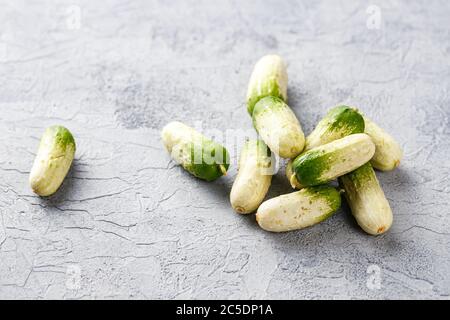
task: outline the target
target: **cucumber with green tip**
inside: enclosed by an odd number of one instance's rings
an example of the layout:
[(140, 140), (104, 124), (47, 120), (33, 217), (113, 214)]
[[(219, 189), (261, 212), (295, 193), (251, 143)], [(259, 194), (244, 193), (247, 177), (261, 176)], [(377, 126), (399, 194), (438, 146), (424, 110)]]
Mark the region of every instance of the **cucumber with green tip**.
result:
[(51, 126), (46, 129), (41, 139), (38, 150), (29, 178), (30, 186), (35, 193), (41, 196), (49, 196), (53, 194), (59, 189), (70, 168), (73, 161), (76, 149), (75, 141), (72, 134), (67, 128), (60, 126)]
[(365, 126), (364, 119), (357, 109), (343, 105), (344, 106), (338, 106), (330, 109), (326, 116), (320, 121), (312, 132), (307, 136), (306, 140), (305, 151), (313, 148), (333, 141), (355, 133), (363, 133)]
[[(313, 132), (307, 136), (304, 152), (311, 149), (355, 133), (363, 133), (364, 131), (365, 125), (363, 116), (359, 113), (357, 109), (342, 105), (344, 106), (338, 106), (330, 109), (326, 116), (319, 122)], [(286, 175), (291, 185), (295, 189), (301, 189), (302, 185), (298, 182), (292, 169), (292, 159), (286, 164)]]
[(254, 212), (262, 202), (270, 186), (273, 173), (271, 152), (263, 141), (259, 140), (251, 140), (244, 143), (239, 160), (238, 174), (233, 184), (230, 195), (230, 201), (233, 208), (236, 212), (243, 214)]
[(276, 97), (269, 96), (262, 99), (256, 104), (253, 113), (253, 123), (255, 128), (262, 139), (267, 145), (271, 151), (283, 158), (292, 158), (301, 153), (304, 147), (305, 139), (300, 123), (291, 109), (284, 101)]
[(229, 167), (229, 154), (225, 147), (207, 138), (192, 128), (178, 121), (174, 121), (166, 125), (162, 131), (162, 140), (167, 150), (175, 161), (180, 164), (183, 168), (196, 177), (208, 181), (212, 181), (226, 174)]
[(384, 233), (391, 227), (393, 219), (392, 211), (373, 169), (370, 163), (366, 164), (355, 170), (339, 178), (339, 182), (345, 191), (345, 196), (350, 207), (352, 213), (358, 224), (363, 230), (372, 235), (378, 235)]
[(365, 133), (369, 135), (372, 139), (375, 144), (376, 148), (374, 156), (371, 160), (372, 166), (377, 169), (383, 171), (389, 171), (394, 169), (399, 166), (401, 160), (403, 156), (403, 152), (402, 149), (395, 139), (384, 130), (377, 125), (368, 118), (364, 116), (365, 124)]
[(315, 187), (310, 187), (265, 201), (261, 205), (257, 210), (256, 219), (260, 227), (266, 231), (277, 232), (282, 232), (300, 229), (314, 225), (325, 220), (338, 210), (341, 204), (341, 199), (340, 194), (335, 188), (328, 186), (317, 186)]
[(311, 186), (323, 184), (352, 171), (366, 163), (372, 158), (375, 151), (375, 146), (369, 136), (360, 132), (359, 134), (353, 134), (312, 149), (298, 156), (292, 163), (292, 169), (300, 185), (305, 186)]
[(276, 55), (266, 55), (257, 62), (253, 70), (249, 83), (247, 93), (247, 110), (250, 115), (252, 115), (255, 104), (261, 99), (267, 96), (273, 96), (278, 97), (287, 102), (287, 86), (288, 78), (285, 64), (280, 56)]

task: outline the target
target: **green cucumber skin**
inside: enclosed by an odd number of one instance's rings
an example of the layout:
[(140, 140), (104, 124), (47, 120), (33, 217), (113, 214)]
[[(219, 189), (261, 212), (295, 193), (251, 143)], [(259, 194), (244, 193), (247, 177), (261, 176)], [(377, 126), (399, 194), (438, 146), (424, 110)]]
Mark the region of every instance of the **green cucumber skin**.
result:
[(302, 154), (295, 159), (292, 164), (292, 168), (296, 175), (297, 179), (302, 186), (312, 186), (322, 184), (328, 182), (320, 179), (320, 177), (324, 171), (329, 169), (328, 158), (331, 156), (322, 150), (313, 150)]
[(292, 168), (300, 185), (305, 186), (312, 186), (322, 184), (330, 181), (340, 176), (348, 173), (354, 170), (370, 160), (375, 151), (375, 146), (369, 136), (363, 133), (353, 134), (309, 150), (295, 158), (292, 164)]
[(262, 94), (258, 95), (253, 94), (249, 99), (247, 103), (247, 110), (250, 116), (252, 116), (256, 104), (262, 99), (266, 97), (271, 96), (276, 97), (284, 101), (285, 100), (279, 88), (279, 86), (276, 80), (271, 80), (273, 81), (267, 81), (264, 89)]
[(356, 133), (363, 133), (365, 128), (365, 124), (364, 119), (360, 113), (354, 108), (348, 106), (342, 105), (343, 106), (338, 106), (330, 110), (327, 115), (328, 130), (333, 131), (339, 131), (341, 137)]
[(318, 219), (318, 222), (324, 221), (333, 215), (341, 206), (341, 196), (339, 192), (335, 188), (328, 185), (318, 185), (320, 186), (309, 187), (302, 189), (305, 193), (309, 195), (310, 199), (312, 200), (320, 198), (326, 200), (330, 207), (330, 211), (325, 214)]
[[(319, 122), (314, 130), (306, 139), (306, 144), (304, 153), (311, 149), (344, 137), (352, 134), (363, 133), (365, 128), (365, 124), (363, 116), (359, 113), (357, 109), (348, 106), (342, 105), (330, 109), (325, 117)], [(323, 165), (323, 169), (316, 165), (307, 170), (309, 177), (304, 178), (311, 183), (315, 184), (324, 182), (311, 177), (314, 176), (318, 176), (320, 172), (327, 169), (327, 165)], [(297, 178), (288, 177), (292, 187), (300, 189), (300, 184), (297, 180)], [(310, 154), (309, 158), (317, 158), (321, 155), (316, 153), (314, 154)], [(318, 161), (323, 164), (323, 161)]]
[(76, 148), (76, 144), (73, 136), (70, 131), (66, 128), (62, 126), (52, 126), (48, 128), (47, 127), (45, 134), (52, 135), (53, 135), (55, 140), (55, 145), (59, 146), (61, 149), (66, 150), (67, 147), (70, 147), (74, 149), (75, 152)]
[(366, 163), (366, 164), (340, 178), (343, 179), (348, 179), (352, 182), (355, 187), (356, 191), (366, 186), (370, 183), (371, 184), (375, 181), (377, 181), (376, 175), (370, 163)]
[(194, 129), (178, 121), (172, 121), (165, 126), (162, 130), (161, 135), (163, 143), (173, 159), (187, 171), (196, 177), (208, 181), (212, 181), (226, 174), (230, 164), (230, 159), (229, 154), (225, 147), (209, 139)]
[(316, 127), (306, 139), (306, 144), (305, 151), (344, 137), (351, 134), (359, 133), (363, 133), (365, 128), (365, 124), (363, 116), (354, 108), (343, 105), (332, 108), (322, 120), (318, 123)]
[[(327, 114), (325, 118), (320, 121), (316, 129), (322, 132), (322, 138), (325, 134), (331, 138), (327, 140), (321, 141), (321, 145), (325, 144), (355, 133), (363, 133), (365, 125), (363, 117), (356, 109), (343, 105), (331, 109)], [(316, 178), (319, 177), (323, 171), (329, 168), (326, 159), (329, 156), (317, 150), (317, 152), (311, 152), (293, 162), (293, 168), (303, 166), (303, 170), (299, 173), (296, 170), (296, 174), (300, 175), (304, 185), (315, 185), (327, 182)], [(307, 149), (311, 148), (307, 145)]]
[[(229, 152), (222, 146), (208, 139), (205, 139), (201, 141), (188, 143), (186, 146), (186, 152), (190, 153), (190, 161), (187, 162), (181, 165), (193, 175), (201, 179), (208, 181), (213, 181), (224, 175), (220, 167), (220, 164), (214, 163), (209, 163), (208, 159), (213, 156), (214, 153), (221, 153), (224, 160), (223, 167), (228, 170), (230, 162)], [(195, 163), (197, 159), (202, 159), (201, 163)]]

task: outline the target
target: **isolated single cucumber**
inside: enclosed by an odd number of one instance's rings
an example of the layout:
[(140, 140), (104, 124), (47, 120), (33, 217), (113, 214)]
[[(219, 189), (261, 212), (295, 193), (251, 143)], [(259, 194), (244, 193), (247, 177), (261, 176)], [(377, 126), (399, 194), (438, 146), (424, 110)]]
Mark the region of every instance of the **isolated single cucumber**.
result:
[(351, 211), (357, 222), (363, 230), (372, 235), (376, 235), (384, 233), (391, 227), (393, 219), (392, 211), (373, 169), (370, 162), (353, 171), (339, 178), (340, 185), (345, 189), (345, 196), (350, 207)]
[(166, 148), (176, 162), (182, 165), (182, 167), (193, 175), (201, 179), (208, 181), (212, 181), (226, 174), (229, 166), (229, 155), (225, 147), (207, 138), (192, 128), (178, 121), (174, 121), (166, 125), (162, 131), (162, 139)]
[(61, 126), (51, 126), (46, 129), (41, 139), (39, 147), (29, 178), (29, 182), (33, 192), (41, 196), (49, 196), (55, 193), (61, 185), (69, 170), (73, 161), (76, 149), (75, 141), (69, 130)]
[(256, 104), (253, 113), (253, 123), (255, 128), (261, 137), (263, 141), (267, 144), (271, 151), (283, 158), (292, 158), (301, 153), (304, 147), (305, 139), (302, 129), (298, 120), (293, 112), (285, 102), (279, 98), (270, 96), (262, 99)]
[(364, 116), (365, 124), (365, 133), (369, 135), (372, 139), (376, 147), (374, 156), (371, 161), (372, 166), (377, 169), (383, 171), (387, 171), (395, 169), (399, 165), (403, 155), (403, 152), (400, 146), (393, 137), (388, 134), (388, 133), (373, 122), (371, 120)]
[(325, 220), (340, 208), (341, 201), (340, 194), (335, 188), (328, 186), (318, 186), (314, 187), (310, 187), (265, 201), (259, 207), (256, 215), (256, 219), (261, 228), (267, 231), (277, 232), (281, 232), (300, 229), (311, 226)]
[(312, 149), (298, 156), (292, 163), (292, 168), (300, 185), (305, 186), (312, 186), (325, 183), (352, 171), (366, 163), (372, 158), (375, 151), (375, 146), (369, 136), (360, 132), (359, 134), (353, 134)]
[(365, 125), (362, 115), (354, 108), (346, 106), (338, 106), (329, 110), (326, 116), (319, 122), (314, 130), (307, 136), (306, 140), (305, 151), (322, 145), (355, 133), (363, 133)]
[(235, 211), (242, 214), (254, 212), (262, 202), (270, 186), (273, 172), (271, 157), (271, 152), (263, 141), (259, 140), (250, 140), (245, 143), (242, 149), (239, 161), (239, 165), (238, 174), (233, 184), (230, 195), (230, 201), (232, 206)]
[(276, 55), (266, 55), (257, 62), (253, 70), (249, 83), (247, 93), (247, 109), (250, 115), (252, 115), (255, 104), (261, 99), (267, 96), (273, 96), (278, 97), (287, 102), (287, 86), (288, 78), (285, 64), (280, 56)]

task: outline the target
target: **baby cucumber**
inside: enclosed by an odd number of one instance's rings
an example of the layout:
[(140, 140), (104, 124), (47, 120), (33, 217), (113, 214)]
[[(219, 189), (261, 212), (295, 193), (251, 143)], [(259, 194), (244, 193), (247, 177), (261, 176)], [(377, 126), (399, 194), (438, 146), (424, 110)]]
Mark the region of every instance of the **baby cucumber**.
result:
[(339, 209), (341, 202), (341, 198), (339, 193), (335, 188), (328, 186), (317, 186), (305, 188), (301, 190), (273, 198), (262, 203), (257, 212), (256, 219), (260, 227), (266, 231), (277, 232), (282, 232), (300, 229), (311, 226), (325, 220)]
[(339, 178), (340, 185), (345, 189), (345, 196), (350, 207), (351, 211), (357, 222), (363, 230), (372, 235), (376, 235), (384, 233), (391, 227), (393, 219), (392, 211), (373, 169), (370, 163), (366, 164), (355, 170)]
[(271, 151), (283, 158), (292, 158), (301, 153), (304, 147), (305, 139), (302, 129), (298, 120), (293, 112), (285, 102), (279, 98), (270, 96), (262, 99), (256, 104), (253, 113), (253, 123), (255, 128), (263, 140), (267, 145)]
[(375, 151), (375, 146), (369, 136), (363, 133), (353, 134), (312, 149), (298, 156), (292, 163), (292, 169), (300, 185), (305, 186), (312, 186), (325, 183), (354, 170), (366, 163), (371, 159)]
[[(362, 115), (354, 108), (346, 106), (338, 106), (329, 110), (327, 114), (318, 124), (311, 134), (307, 136), (304, 152), (311, 149), (355, 133), (363, 133), (365, 125)], [(301, 189), (301, 185), (297, 180), (292, 170), (292, 159), (286, 164), (286, 175), (292, 187), (297, 189)]]
[(323, 119), (319, 122), (314, 130), (307, 136), (306, 141), (305, 151), (322, 145), (355, 133), (363, 133), (365, 128), (364, 119), (360, 113), (354, 108), (346, 106), (338, 106), (331, 109)]
[(207, 138), (192, 128), (178, 121), (174, 121), (166, 125), (162, 131), (162, 140), (167, 150), (175, 161), (180, 164), (183, 168), (196, 177), (208, 181), (212, 181), (226, 174), (229, 166), (229, 155), (225, 147)]
[(39, 147), (29, 178), (30, 186), (35, 193), (41, 196), (49, 196), (55, 193), (61, 185), (69, 170), (73, 161), (76, 149), (75, 141), (69, 130), (61, 126), (51, 126), (46, 129), (41, 139)]
[(403, 155), (403, 152), (400, 146), (394, 138), (388, 134), (388, 133), (366, 117), (364, 117), (365, 123), (365, 133), (369, 135), (372, 139), (376, 147), (374, 156), (371, 161), (372, 166), (377, 169), (383, 171), (389, 171), (395, 169), (399, 165)]
[(250, 115), (252, 115), (255, 104), (261, 99), (267, 96), (275, 96), (287, 102), (287, 86), (288, 78), (285, 64), (280, 56), (276, 55), (266, 55), (259, 60), (256, 64), (253, 71), (249, 82), (247, 94), (247, 110)]
[(233, 208), (236, 212), (243, 214), (254, 212), (262, 202), (270, 186), (273, 172), (271, 157), (271, 152), (263, 141), (259, 140), (250, 140), (245, 143), (242, 149), (239, 161), (239, 165), (238, 174), (233, 184), (230, 195), (230, 201)]

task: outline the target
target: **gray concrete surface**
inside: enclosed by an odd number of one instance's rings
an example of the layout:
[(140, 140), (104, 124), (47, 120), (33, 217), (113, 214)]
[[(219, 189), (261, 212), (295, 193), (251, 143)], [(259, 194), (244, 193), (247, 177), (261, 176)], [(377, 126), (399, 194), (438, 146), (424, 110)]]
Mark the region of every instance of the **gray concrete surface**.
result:
[[(180, 1), (2, 1), (0, 24), (0, 298), (64, 299), (119, 298), (284, 298), (288, 299), (319, 298), (450, 298), (450, 79), (450, 5), (448, 1)], [(252, 216), (239, 216), (231, 210), (227, 198), (237, 168), (234, 163), (229, 175), (213, 183), (197, 181), (171, 162), (159, 139), (159, 131), (166, 122), (177, 119), (190, 124), (202, 122), (204, 129), (251, 129), (244, 103), (247, 83), (253, 65), (261, 55), (276, 52), (288, 62), (289, 101), (307, 134), (330, 107), (342, 103), (358, 106), (400, 141), (405, 151), (404, 161), (397, 171), (377, 174), (394, 211), (394, 225), (388, 234), (378, 237), (367, 236), (359, 229), (345, 206), (330, 220), (306, 230), (272, 235), (259, 229)], [(30, 191), (27, 180), (40, 137), (46, 125), (65, 124), (76, 136), (78, 148), (73, 168), (59, 192), (49, 199), (40, 199)], [(282, 171), (275, 177), (268, 198), (290, 191)], [(237, 150), (227, 143), (234, 157)]]

